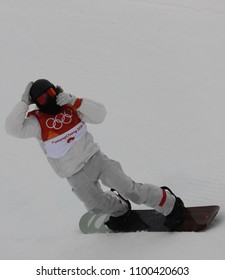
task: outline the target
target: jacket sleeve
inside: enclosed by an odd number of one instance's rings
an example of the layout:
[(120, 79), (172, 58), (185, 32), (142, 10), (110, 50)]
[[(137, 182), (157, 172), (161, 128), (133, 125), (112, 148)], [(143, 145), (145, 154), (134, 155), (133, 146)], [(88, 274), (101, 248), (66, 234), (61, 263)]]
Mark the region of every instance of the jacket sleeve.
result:
[(86, 123), (98, 124), (104, 121), (104, 120), (106, 116), (106, 110), (103, 104), (102, 104), (86, 98), (82, 98), (84, 99), (79, 99), (74, 105), (76, 106), (76, 103), (80, 104), (78, 105), (79, 107), (77, 108), (78, 114), (82, 121)]
[(21, 101), (15, 106), (6, 119), (5, 124), (5, 128), (7, 133), (12, 136), (19, 138), (32, 138), (30, 137), (40, 138), (41, 130), (40, 126), (38, 122), (35, 117), (31, 116), (26, 118), (27, 110), (28, 112), (29, 107), (28, 105)]

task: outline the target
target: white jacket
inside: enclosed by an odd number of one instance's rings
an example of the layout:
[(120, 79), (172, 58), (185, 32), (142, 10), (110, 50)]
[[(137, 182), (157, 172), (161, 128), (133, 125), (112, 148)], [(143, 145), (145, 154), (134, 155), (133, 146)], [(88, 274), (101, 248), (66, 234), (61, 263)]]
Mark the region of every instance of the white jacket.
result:
[[(42, 137), (42, 131), (41, 126), (38, 120), (34, 115), (27, 117), (27, 114), (29, 107), (27, 104), (21, 101), (14, 107), (12, 111), (8, 116), (5, 123), (5, 127), (8, 134), (18, 138), (29, 138), (33, 137), (37, 139), (50, 164), (58, 176), (63, 177), (61, 178), (69, 177), (79, 171), (92, 156), (99, 150), (99, 146), (95, 143), (91, 134), (87, 132), (77, 141), (73, 144), (71, 148), (61, 157), (56, 158), (50, 157), (47, 154), (44, 143)], [(97, 124), (101, 123), (104, 119), (106, 115), (105, 107), (101, 104), (86, 98), (82, 100), (81, 104), (77, 110), (77, 114), (83, 123), (88, 123)]]

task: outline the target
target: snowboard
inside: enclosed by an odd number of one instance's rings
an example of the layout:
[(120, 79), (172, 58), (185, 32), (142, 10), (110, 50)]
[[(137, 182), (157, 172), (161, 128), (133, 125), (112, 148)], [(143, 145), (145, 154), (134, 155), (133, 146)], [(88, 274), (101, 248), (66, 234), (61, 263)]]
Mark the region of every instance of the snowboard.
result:
[[(167, 232), (171, 231), (164, 224), (165, 220), (165, 216), (151, 209), (146, 210), (132, 210), (127, 218), (125, 228), (119, 232), (135, 232), (139, 231), (156, 232)], [(207, 228), (214, 219), (218, 212), (220, 207), (216, 205), (209, 206), (185, 207), (184, 221), (174, 231), (181, 232), (196, 232), (201, 231)], [(86, 212), (81, 218), (79, 224), (80, 230), (84, 233), (88, 234), (93, 233), (109, 233), (114, 231), (107, 228), (104, 223), (109, 219), (109, 215), (105, 214), (94, 214), (90, 212)]]

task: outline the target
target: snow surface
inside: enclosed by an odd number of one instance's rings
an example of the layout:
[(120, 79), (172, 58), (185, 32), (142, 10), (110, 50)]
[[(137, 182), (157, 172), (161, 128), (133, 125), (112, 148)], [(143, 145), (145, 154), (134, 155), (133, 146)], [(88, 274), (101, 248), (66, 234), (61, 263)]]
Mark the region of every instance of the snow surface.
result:
[[(15, 4), (14, 0), (0, 0), (0, 14), (1, 108), (0, 112), (1, 128), (1, 158), (0, 219), (1, 223), (0, 240), (0, 259), (160, 259), (225, 259), (225, 226), (224, 222), (225, 210), (225, 154), (224, 149), (225, 129), (224, 125), (225, 115), (224, 105), (225, 99), (225, 2), (221, 0), (212, 1), (208, 0), (110, 0), (21, 0)], [(48, 164), (35, 139), (19, 140), (8, 136), (4, 129), (4, 119), (15, 104), (19, 101), (27, 83), (38, 78), (46, 78), (63, 87), (65, 91), (83, 97), (88, 97), (104, 103), (108, 112), (105, 122), (100, 125), (89, 125), (89, 129), (103, 150), (108, 156), (121, 162), (127, 174), (137, 181), (170, 186), (177, 195), (181, 196), (187, 206), (218, 204), (221, 209), (213, 225), (206, 231), (198, 233), (151, 233), (103, 234), (85, 235), (80, 232), (78, 226), (79, 220), (85, 209), (81, 202), (74, 196), (66, 180), (59, 179)]]

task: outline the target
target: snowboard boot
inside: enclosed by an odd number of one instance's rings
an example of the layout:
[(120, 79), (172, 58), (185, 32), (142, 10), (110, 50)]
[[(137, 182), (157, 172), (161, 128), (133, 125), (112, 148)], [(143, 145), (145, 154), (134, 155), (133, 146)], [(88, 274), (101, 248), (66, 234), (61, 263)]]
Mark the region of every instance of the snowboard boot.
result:
[(173, 231), (183, 222), (185, 213), (185, 207), (183, 201), (178, 197), (167, 187), (160, 187), (163, 189), (171, 193), (176, 198), (174, 206), (170, 214), (166, 216), (164, 224), (170, 231)]
[(124, 214), (120, 216), (116, 217), (112, 216), (109, 217), (108, 221), (105, 222), (105, 225), (110, 229), (115, 232), (119, 232), (119, 231), (123, 230), (123, 228), (131, 212), (131, 203), (120, 195), (116, 190), (112, 189), (110, 190), (115, 193), (119, 198), (119, 199), (123, 201), (123, 203), (125, 202), (128, 206), (128, 211)]

